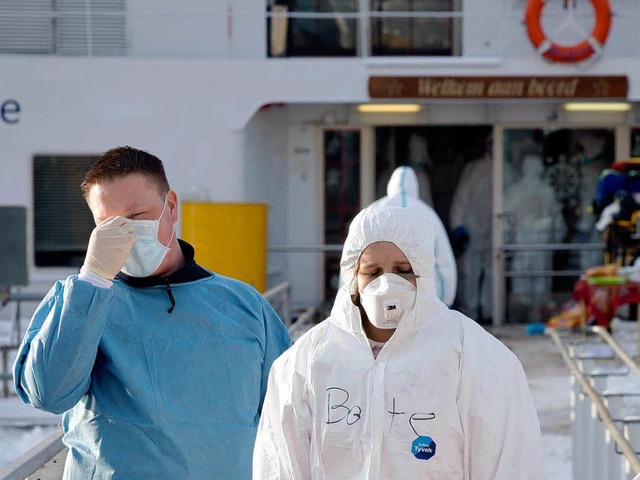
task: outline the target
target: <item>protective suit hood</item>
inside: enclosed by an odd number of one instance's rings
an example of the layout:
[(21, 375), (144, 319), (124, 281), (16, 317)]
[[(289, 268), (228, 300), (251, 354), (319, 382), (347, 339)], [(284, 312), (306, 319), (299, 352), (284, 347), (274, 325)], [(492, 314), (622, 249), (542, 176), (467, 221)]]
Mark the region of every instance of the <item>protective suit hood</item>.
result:
[(442, 308), (446, 311), (446, 306), (438, 300), (434, 278), (434, 268), (435, 260), (434, 251), (435, 233), (429, 222), (417, 211), (401, 207), (372, 205), (359, 213), (352, 221), (344, 246), (340, 264), (342, 285), (336, 297), (330, 320), (341, 328), (355, 333), (364, 335), (358, 308), (350, 298), (356, 291), (355, 270), (362, 252), (371, 244), (384, 241), (393, 243), (405, 254), (413, 269), (414, 273), (418, 275), (416, 305), (397, 329), (405, 330), (414, 328), (434, 315), (425, 314)]
[(408, 197), (416, 199), (419, 198), (419, 187), (417, 175), (412, 168), (405, 166), (397, 167), (392, 174), (387, 186), (387, 196), (392, 197), (398, 195), (405, 195)]

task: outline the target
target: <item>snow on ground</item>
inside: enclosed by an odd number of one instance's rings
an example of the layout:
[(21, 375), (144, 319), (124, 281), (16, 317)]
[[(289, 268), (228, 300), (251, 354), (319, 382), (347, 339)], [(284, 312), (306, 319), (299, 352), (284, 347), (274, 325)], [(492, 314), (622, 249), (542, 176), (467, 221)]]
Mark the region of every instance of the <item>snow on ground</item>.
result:
[(14, 461), (45, 438), (55, 430), (56, 426), (60, 424), (60, 416), (38, 410), (26, 405), (15, 396), (7, 398), (0, 398), (0, 469)]
[[(17, 459), (44, 439), (60, 424), (60, 416), (38, 410), (23, 403), (14, 394), (7, 398), (0, 397), (0, 470)], [(8, 344), (10, 335), (15, 335), (15, 331), (11, 331), (13, 311), (10, 305), (0, 309), (0, 344)], [(15, 352), (11, 352), (9, 356), (9, 366), (13, 363)], [(22, 332), (26, 330), (27, 319), (23, 319)], [(10, 388), (13, 393), (13, 383), (9, 382)]]
[(557, 348), (547, 335), (526, 336), (525, 325), (514, 324), (489, 329), (492, 333), (504, 343), (517, 355), (524, 367), (540, 421), (543, 441), (543, 463), (545, 467), (545, 480), (572, 480), (572, 454), (569, 407), (570, 401), (570, 383), (568, 370)]
[(7, 427), (0, 427), (0, 469), (10, 464), (49, 435), (56, 427), (46, 427), (38, 426), (26, 429)]

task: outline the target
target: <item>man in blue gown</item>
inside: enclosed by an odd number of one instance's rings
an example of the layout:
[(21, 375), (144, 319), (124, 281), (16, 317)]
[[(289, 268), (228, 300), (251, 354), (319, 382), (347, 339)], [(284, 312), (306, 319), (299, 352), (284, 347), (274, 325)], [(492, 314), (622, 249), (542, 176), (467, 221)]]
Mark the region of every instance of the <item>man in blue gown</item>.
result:
[(65, 468), (65, 479), (200, 479), (205, 478), (250, 479), (253, 446), (270, 365), (291, 343), (282, 321), (260, 294), (247, 284), (207, 271), (194, 261), (194, 248), (174, 235), (179, 210), (176, 193), (169, 187), (161, 160), (151, 154), (129, 147), (119, 147), (104, 153), (87, 174), (81, 188), (97, 225), (90, 236), (85, 262), (79, 273), (56, 283), (36, 310), (14, 363), (15, 391), (23, 401), (35, 407), (63, 415), (64, 441), (69, 450)]

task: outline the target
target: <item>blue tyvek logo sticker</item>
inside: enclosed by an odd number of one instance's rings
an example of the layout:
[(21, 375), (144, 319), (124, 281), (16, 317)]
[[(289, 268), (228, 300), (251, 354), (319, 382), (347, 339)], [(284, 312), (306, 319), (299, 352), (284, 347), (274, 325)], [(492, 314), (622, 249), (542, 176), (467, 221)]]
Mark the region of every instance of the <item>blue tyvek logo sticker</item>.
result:
[(435, 455), (436, 451), (436, 444), (431, 437), (425, 436), (419, 436), (413, 441), (412, 446), (412, 452), (416, 458), (423, 460), (427, 460), (431, 458)]

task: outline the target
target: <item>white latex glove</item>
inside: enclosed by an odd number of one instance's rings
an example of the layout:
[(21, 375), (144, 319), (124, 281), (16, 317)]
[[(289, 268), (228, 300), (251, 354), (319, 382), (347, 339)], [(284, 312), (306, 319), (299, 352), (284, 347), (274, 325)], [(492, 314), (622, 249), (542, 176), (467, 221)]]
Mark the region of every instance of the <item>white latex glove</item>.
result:
[(111, 281), (121, 269), (126, 261), (133, 245), (137, 240), (133, 228), (125, 217), (117, 216), (107, 218), (98, 224), (91, 233), (84, 264), (82, 268), (95, 273), (106, 279)]

